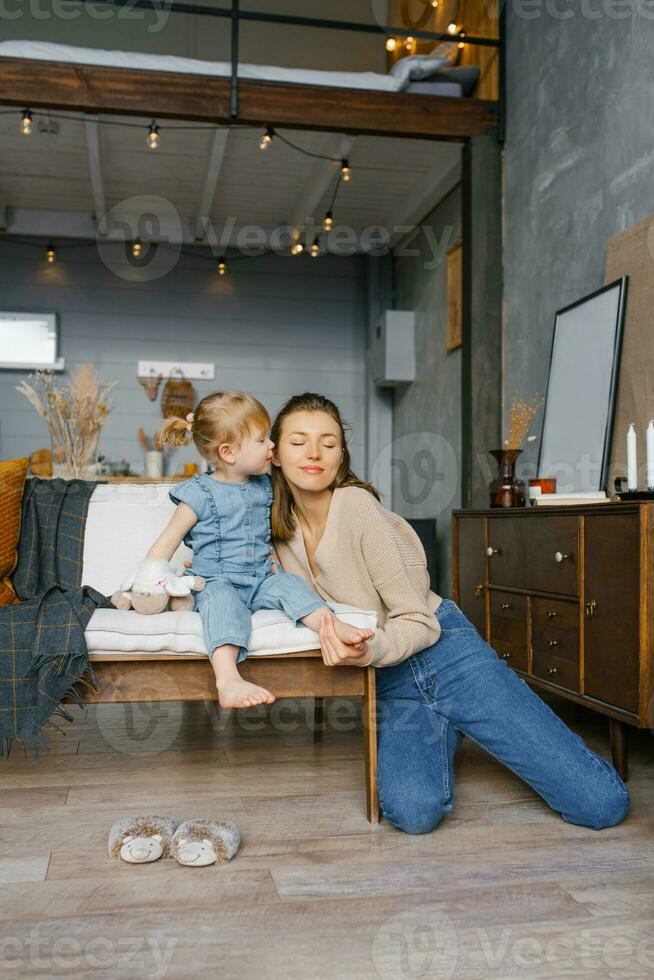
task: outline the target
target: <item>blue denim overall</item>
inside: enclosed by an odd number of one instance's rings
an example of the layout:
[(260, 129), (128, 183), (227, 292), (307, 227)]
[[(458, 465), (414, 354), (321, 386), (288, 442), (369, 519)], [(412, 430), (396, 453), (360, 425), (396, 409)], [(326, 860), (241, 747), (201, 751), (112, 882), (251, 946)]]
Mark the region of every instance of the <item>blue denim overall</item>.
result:
[(240, 647), (236, 663), (246, 658), (251, 626), (251, 613), (261, 609), (281, 609), (297, 625), (302, 617), (327, 604), (298, 576), (290, 573), (273, 574), (270, 556), (272, 485), (269, 475), (253, 476), (240, 483), (228, 483), (203, 473), (174, 486), (168, 493), (174, 504), (183, 501), (197, 514), (197, 521), (184, 538), (184, 543), (193, 550), (192, 568), (187, 573), (206, 578), (205, 590), (195, 593), (195, 608), (202, 618), (204, 642), (210, 657), (217, 646), (230, 642)]

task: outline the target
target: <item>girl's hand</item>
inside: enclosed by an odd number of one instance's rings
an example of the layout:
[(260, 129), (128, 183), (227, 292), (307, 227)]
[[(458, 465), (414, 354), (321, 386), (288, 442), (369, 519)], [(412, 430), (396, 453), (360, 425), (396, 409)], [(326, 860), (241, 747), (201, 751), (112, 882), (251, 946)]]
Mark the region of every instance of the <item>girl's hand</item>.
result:
[(343, 642), (336, 634), (331, 617), (322, 616), (319, 633), (323, 660), (326, 666), (337, 666), (341, 665), (352, 666), (367, 666), (371, 655), (367, 643), (363, 642), (351, 645)]

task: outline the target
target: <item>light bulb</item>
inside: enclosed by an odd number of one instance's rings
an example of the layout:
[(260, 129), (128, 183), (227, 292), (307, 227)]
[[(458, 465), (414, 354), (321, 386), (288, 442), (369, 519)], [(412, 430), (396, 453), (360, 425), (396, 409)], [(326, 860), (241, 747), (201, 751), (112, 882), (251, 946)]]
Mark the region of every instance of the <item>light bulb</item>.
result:
[(351, 178), (351, 173), (349, 165), (349, 161), (347, 159), (343, 159), (341, 163), (341, 169), (340, 169), (342, 180), (345, 182), (349, 182)]
[(50, 242), (47, 247), (47, 261), (51, 264), (55, 262), (56, 255), (55, 248), (52, 242)]
[(404, 45), (409, 51), (413, 47), (415, 43), (415, 39), (413, 37), (409, 36), (405, 39)]
[(456, 23), (452, 22), (448, 25), (447, 31), (451, 34), (457, 34), (458, 32), (458, 28)]
[(273, 140), (274, 132), (272, 128), (268, 127), (265, 132), (260, 139), (259, 146), (260, 150), (265, 150), (269, 147)]
[(310, 253), (311, 257), (316, 257), (320, 255), (320, 250), (319, 239), (315, 238), (310, 248)]
[(300, 241), (296, 241), (293, 245), (291, 249), (292, 254), (295, 255), (301, 254), (304, 249), (304, 247)]
[[(459, 50), (464, 48), (464, 44), (462, 40), (461, 40), (458, 45)], [(463, 38), (465, 37), (465, 33), (461, 30), (460, 33), (460, 37)]]
[(390, 52), (395, 51), (397, 44), (396, 39), (392, 37), (388, 37), (386, 41), (386, 50)]
[(431, 5), (433, 8), (437, 8), (439, 4), (439, 0), (431, 0)]
[(326, 231), (330, 231), (333, 226), (333, 216), (331, 211), (328, 211), (325, 215), (323, 222), (323, 229)]
[(137, 238), (132, 244), (132, 255), (135, 257), (140, 257), (142, 250), (142, 243)]
[(224, 257), (221, 257), (219, 261), (217, 266), (217, 270), (220, 275), (225, 275), (226, 271), (226, 263)]
[(155, 150), (159, 148), (161, 140), (158, 127), (154, 121), (154, 119), (150, 125), (146, 139), (147, 145), (150, 149)]
[(20, 125), (21, 132), (25, 135), (30, 135), (32, 131), (32, 115), (29, 109), (25, 109), (22, 114)]

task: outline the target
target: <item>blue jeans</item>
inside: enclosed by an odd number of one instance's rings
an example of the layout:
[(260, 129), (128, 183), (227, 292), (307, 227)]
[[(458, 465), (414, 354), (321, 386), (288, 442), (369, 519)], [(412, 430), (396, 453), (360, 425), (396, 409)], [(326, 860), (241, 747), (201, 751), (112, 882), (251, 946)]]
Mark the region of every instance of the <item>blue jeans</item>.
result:
[(465, 734), (523, 779), (568, 822), (596, 829), (617, 825), (626, 815), (629, 807), (629, 793), (614, 767), (592, 751), (495, 652), (452, 600), (445, 598), (435, 612), (442, 629), (438, 642), (394, 666), (376, 669), (378, 740), (378, 783), (381, 812), (392, 824), (411, 834), (431, 832), (454, 806), (454, 756)]
[(298, 576), (292, 573), (271, 574), (264, 568), (260, 570), (227, 571), (207, 581), (203, 591), (195, 593), (195, 609), (201, 616), (205, 646), (210, 657), (217, 646), (229, 643), (240, 647), (236, 660), (238, 664), (247, 657), (252, 613), (262, 609), (277, 609), (283, 611), (297, 626), (303, 617), (317, 609), (325, 607), (326, 603)]

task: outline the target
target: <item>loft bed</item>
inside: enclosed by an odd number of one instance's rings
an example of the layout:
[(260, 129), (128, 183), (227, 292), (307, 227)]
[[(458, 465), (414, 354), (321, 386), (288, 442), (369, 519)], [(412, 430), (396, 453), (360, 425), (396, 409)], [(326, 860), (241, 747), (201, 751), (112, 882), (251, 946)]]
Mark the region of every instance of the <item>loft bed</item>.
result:
[[(395, 73), (323, 71), (238, 63), (238, 25), (241, 20), (257, 20), (345, 30), (409, 33), (404, 29), (240, 11), (235, 0), (232, 10), (171, 3), (167, 10), (231, 18), (232, 61), (203, 61), (182, 57), (78, 47), (72, 45), (25, 40), (0, 42), (0, 104), (13, 106), (184, 119), (196, 121), (339, 131), (349, 133), (465, 141), (473, 136), (498, 133), (500, 100), (479, 99), (464, 94), (475, 78), (473, 66), (434, 72), (433, 76), (412, 78), (405, 57)], [(501, 40), (465, 36), (465, 45), (501, 50)], [(446, 45), (457, 41), (451, 35), (417, 31), (416, 36)], [(153, 0), (131, 0), (130, 6), (151, 7)], [(103, 0), (120, 6), (124, 0)]]

